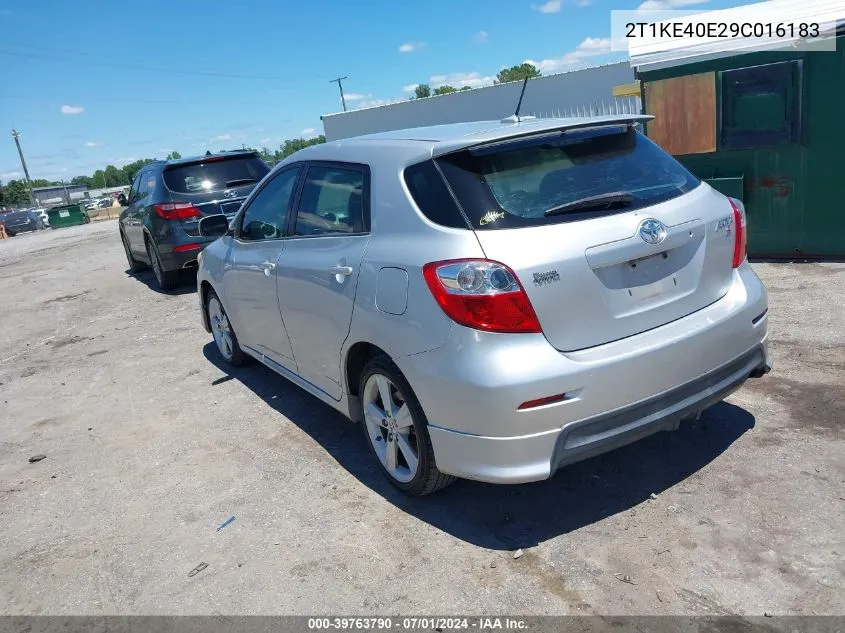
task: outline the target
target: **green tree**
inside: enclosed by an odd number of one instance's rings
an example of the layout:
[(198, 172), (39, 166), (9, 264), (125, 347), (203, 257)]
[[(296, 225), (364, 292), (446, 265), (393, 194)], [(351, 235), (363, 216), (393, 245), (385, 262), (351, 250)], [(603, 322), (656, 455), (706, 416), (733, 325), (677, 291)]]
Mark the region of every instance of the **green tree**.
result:
[(528, 77), (530, 79), (542, 76), (540, 72), (536, 67), (529, 63), (524, 63), (522, 64), (498, 71), (496, 83), (503, 83), (515, 81), (521, 81)]
[(182, 155), (177, 151), (172, 151), (167, 155), (166, 160), (177, 160), (182, 158)]
[(438, 95), (447, 94), (457, 92), (457, 89), (449, 85), (444, 85), (434, 89), (433, 94)]
[(10, 180), (2, 190), (3, 204), (10, 206), (27, 206), (30, 202), (29, 193), (27, 187), (26, 182), (22, 180)]
[(414, 97), (411, 98), (417, 98), (417, 99), (429, 97), (431, 96), (431, 87), (427, 84), (420, 84), (415, 87), (414, 92)]
[(47, 187), (52, 186), (57, 186), (61, 185), (61, 181), (50, 181), (46, 179), (35, 179), (30, 181), (33, 188)]
[(467, 91), (473, 89), (469, 86), (465, 86), (461, 88), (460, 91)]
[(294, 153), (304, 148), (327, 142), (324, 134), (310, 139), (296, 138), (298, 139), (286, 139), (279, 149), (274, 156), (275, 161), (281, 160)]
[(133, 181), (138, 171), (144, 166), (154, 161), (151, 159), (141, 159), (123, 166), (122, 170), (125, 176), (125, 184), (131, 184)]
[(70, 184), (75, 185), (79, 185), (87, 187), (88, 189), (92, 189), (97, 188), (93, 178), (88, 176), (77, 176), (70, 180)]

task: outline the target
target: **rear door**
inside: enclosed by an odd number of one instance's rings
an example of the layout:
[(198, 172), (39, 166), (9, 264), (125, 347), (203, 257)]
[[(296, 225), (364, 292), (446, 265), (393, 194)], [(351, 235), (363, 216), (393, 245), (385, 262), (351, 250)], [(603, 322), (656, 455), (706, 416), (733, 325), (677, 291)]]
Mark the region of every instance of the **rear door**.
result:
[(148, 195), (147, 183), (150, 176), (150, 170), (142, 170), (136, 177), (131, 188), (128, 206), (125, 214), (124, 229), (126, 237), (133, 252), (142, 254), (146, 260), (146, 254), (143, 231), (144, 208)]
[(335, 399), (340, 399), (342, 392), (340, 372), (340, 350), (349, 332), (360, 266), (369, 238), (369, 171), (366, 166), (346, 163), (309, 163), (291, 224), (291, 234), (278, 261), (277, 273), (278, 297), (300, 375)]
[(199, 212), (201, 216), (185, 217), (181, 219), (183, 229), (190, 235), (198, 235), (198, 223), (202, 216), (224, 214), (231, 219), (236, 215), (242, 203), (255, 187), (271, 169), (254, 153), (237, 153), (230, 155), (218, 155), (203, 157), (193, 161), (182, 161), (166, 166), (163, 173), (163, 179), (172, 203), (191, 203)]
[(267, 357), (292, 371), (296, 369), (291, 346), (279, 306), (276, 284), (277, 263), (286, 243), (291, 203), (301, 171), (301, 167), (293, 166), (276, 173), (251, 200), (238, 220), (230, 259), (232, 268), (224, 274), (224, 299), (241, 344)]
[(519, 140), (444, 157), (438, 162), (464, 207), (487, 257), (512, 267), (529, 297), (548, 341), (559, 350), (573, 351), (620, 339), (671, 322), (704, 307), (724, 296), (732, 279), (733, 211), (727, 199), (696, 179), (676, 161), (631, 127), (622, 125)]

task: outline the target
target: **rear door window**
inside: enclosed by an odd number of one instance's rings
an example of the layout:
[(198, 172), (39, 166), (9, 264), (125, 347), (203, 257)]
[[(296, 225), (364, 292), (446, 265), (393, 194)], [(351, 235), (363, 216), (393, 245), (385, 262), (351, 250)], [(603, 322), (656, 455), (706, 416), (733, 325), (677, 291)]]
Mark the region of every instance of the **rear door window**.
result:
[(234, 157), (213, 156), (204, 161), (168, 167), (164, 173), (164, 181), (168, 189), (174, 193), (195, 194), (217, 191), (259, 182), (270, 170), (266, 163), (256, 156), (241, 156)]
[(677, 197), (695, 188), (700, 182), (677, 161), (632, 127), (626, 126), (611, 126), (588, 130), (578, 130), (513, 140), (459, 152), (438, 159), (439, 165), (474, 228), (482, 230), (531, 226), (577, 220), (645, 207)]
[(299, 199), (294, 234), (298, 236), (307, 236), (337, 234), (351, 234), (367, 232), (368, 228), (365, 220), (364, 197), (365, 174), (363, 169), (355, 167), (345, 167), (312, 165), (308, 169)]

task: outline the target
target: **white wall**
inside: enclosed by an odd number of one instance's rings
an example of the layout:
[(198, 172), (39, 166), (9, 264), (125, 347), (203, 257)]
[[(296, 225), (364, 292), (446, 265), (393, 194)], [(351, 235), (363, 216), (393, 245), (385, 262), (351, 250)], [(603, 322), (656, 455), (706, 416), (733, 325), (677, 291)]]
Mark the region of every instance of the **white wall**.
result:
[[(370, 133), (430, 125), (485, 120), (499, 120), (514, 113), (522, 86), (520, 81), (421, 99), (410, 100), (388, 105), (321, 116), (327, 141)], [(635, 81), (634, 73), (627, 61), (534, 79), (528, 82), (521, 110), (522, 115), (553, 116), (559, 111), (565, 116), (571, 109), (613, 101), (612, 87)]]

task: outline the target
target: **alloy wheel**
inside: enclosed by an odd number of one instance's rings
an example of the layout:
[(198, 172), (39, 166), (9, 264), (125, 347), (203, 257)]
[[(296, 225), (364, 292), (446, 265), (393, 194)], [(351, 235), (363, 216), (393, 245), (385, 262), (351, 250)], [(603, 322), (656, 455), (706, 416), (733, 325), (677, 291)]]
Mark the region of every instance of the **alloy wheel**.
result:
[(394, 383), (383, 374), (375, 373), (366, 380), (363, 391), (363, 412), (368, 436), (378, 458), (389, 475), (398, 481), (404, 483), (410, 482), (417, 473), (419, 458), (417, 437), (411, 412), (405, 399)]
[(208, 315), (210, 324), (215, 342), (222, 356), (228, 361), (232, 360), (234, 350), (232, 329), (227, 316), (217, 297), (214, 296), (209, 299), (208, 306)]

